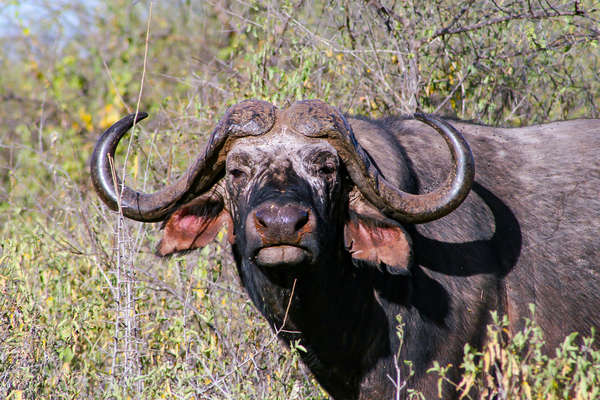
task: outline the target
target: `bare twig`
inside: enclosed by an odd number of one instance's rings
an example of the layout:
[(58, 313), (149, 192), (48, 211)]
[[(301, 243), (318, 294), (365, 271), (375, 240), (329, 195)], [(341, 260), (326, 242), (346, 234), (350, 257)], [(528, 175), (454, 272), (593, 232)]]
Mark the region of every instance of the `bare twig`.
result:
[(441, 36), (468, 32), (478, 30), (490, 26), (495, 25), (514, 20), (528, 19), (532, 20), (539, 19), (544, 19), (568, 16), (582, 16), (586, 13), (578, 7), (578, 2), (573, 2), (574, 9), (570, 11), (560, 11), (553, 8), (553, 12), (548, 12), (547, 10), (539, 11), (530, 10), (526, 13), (510, 14), (489, 19), (478, 22), (478, 23), (452, 28), (452, 24), (437, 30), (433, 34), (429, 39), (429, 41), (433, 40)]
[(268, 341), (262, 344), (258, 350), (248, 357), (243, 361), (234, 366), (230, 371), (226, 373), (217, 380), (213, 379), (212, 380), (211, 384), (204, 388), (200, 393), (200, 394), (204, 393), (209, 390), (213, 387), (219, 388), (219, 385), (228, 377), (234, 373), (242, 367), (250, 362), (254, 362), (255, 358), (262, 353), (278, 338), (279, 334), (287, 331), (283, 330), (286, 323), (294, 294), (296, 285), (296, 278), (294, 280), (290, 295), (286, 309), (282, 324), (274, 333)]
[(464, 82), (470, 74), (470, 70), (468, 70), (460, 79), (459, 81), (445, 98), (436, 108), (434, 112), (434, 114), (440, 112), (440, 111), (445, 105), (454, 95), (457, 89), (462, 86)]

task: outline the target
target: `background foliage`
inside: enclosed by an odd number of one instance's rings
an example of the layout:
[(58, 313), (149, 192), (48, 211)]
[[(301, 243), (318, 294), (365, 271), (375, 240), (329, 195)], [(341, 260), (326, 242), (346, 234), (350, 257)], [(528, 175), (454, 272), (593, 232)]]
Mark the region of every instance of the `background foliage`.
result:
[[(327, 396), (298, 364), (298, 349), (283, 351), (266, 323), (257, 315), (239, 284), (225, 242), (197, 252), (160, 261), (152, 254), (160, 235), (158, 227), (125, 221), (107, 210), (92, 192), (87, 163), (98, 134), (122, 116), (139, 108), (151, 114), (116, 155), (129, 185), (150, 191), (177, 177), (201, 149), (208, 134), (227, 106), (255, 96), (283, 106), (296, 99), (321, 98), (349, 113), (375, 116), (425, 111), (497, 125), (516, 126), (571, 118), (600, 116), (600, 4), (595, 0), (569, 1), (452, 0), (436, 1), (207, 1), (0, 1), (0, 338), (0, 398), (144, 398), (321, 399)], [(483, 393), (500, 393), (506, 398), (567, 398), (572, 393), (599, 393), (598, 355), (587, 347), (578, 350), (571, 340), (554, 358), (522, 357), (522, 336), (512, 348), (491, 327), (491, 341), (507, 348), (502, 359), (535, 366), (513, 374), (503, 389), (488, 373), (489, 365), (478, 364), (501, 354), (492, 346), (476, 356), (467, 348), (466, 375), (459, 388), (479, 387)], [(565, 380), (547, 381), (559, 364)], [(527, 337), (533, 349), (541, 338)], [(578, 382), (575, 390), (564, 382)]]

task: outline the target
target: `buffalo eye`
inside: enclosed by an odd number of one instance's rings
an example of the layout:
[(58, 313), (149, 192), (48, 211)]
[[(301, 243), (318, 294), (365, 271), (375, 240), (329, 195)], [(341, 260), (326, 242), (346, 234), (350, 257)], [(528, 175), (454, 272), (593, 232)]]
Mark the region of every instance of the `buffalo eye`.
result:
[(246, 180), (247, 176), (247, 173), (243, 170), (239, 168), (233, 168), (228, 171), (231, 180), (233, 184), (238, 184)]
[(245, 174), (245, 172), (239, 169), (233, 169), (229, 171), (229, 173), (232, 177), (234, 179), (238, 179), (242, 178)]
[(310, 155), (306, 160), (307, 164), (307, 168), (313, 176), (321, 177), (329, 180), (336, 174), (338, 167), (338, 163), (337, 156), (329, 151), (318, 151)]
[(251, 168), (251, 163), (250, 158), (247, 153), (242, 152), (230, 154), (227, 161), (227, 171), (228, 179), (234, 184), (238, 184), (246, 181), (250, 174)]
[(321, 166), (318, 171), (321, 175), (329, 175), (333, 174), (336, 170), (336, 165), (332, 163), (328, 163)]

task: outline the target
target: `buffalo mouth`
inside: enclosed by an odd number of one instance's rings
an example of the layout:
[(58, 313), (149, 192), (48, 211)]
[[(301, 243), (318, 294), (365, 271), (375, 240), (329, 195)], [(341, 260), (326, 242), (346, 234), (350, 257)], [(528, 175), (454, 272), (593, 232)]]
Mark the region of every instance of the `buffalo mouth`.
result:
[(274, 245), (260, 248), (256, 253), (255, 260), (258, 265), (265, 267), (288, 266), (296, 266), (310, 261), (311, 253), (304, 248), (293, 245), (281, 244), (283, 245)]

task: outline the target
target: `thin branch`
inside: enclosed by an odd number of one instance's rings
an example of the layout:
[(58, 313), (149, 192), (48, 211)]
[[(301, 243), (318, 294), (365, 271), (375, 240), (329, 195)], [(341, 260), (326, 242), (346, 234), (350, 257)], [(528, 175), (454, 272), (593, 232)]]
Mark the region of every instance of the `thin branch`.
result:
[(283, 321), (281, 326), (278, 331), (278, 332), (282, 330), (284, 327), (287, 320), (288, 315), (291, 304), (295, 290), (297, 280), (295, 278), (294, 280), (291, 292), (286, 309)]
[(211, 379), (212, 383), (203, 389), (200, 394), (207, 392), (210, 388), (214, 387), (218, 387), (224, 380), (235, 372), (242, 367), (250, 362), (254, 362), (255, 357), (256, 357), (265, 351), (267, 347), (275, 341), (278, 337), (281, 332), (288, 332), (283, 330), (283, 326), (284, 327), (287, 320), (289, 311), (294, 294), (296, 285), (296, 278), (294, 280), (292, 288), (286, 309), (282, 324), (281, 324), (280, 328), (276, 329), (272, 337), (265, 343), (255, 352), (240, 363), (233, 367), (230, 371), (226, 373), (218, 379)]
[(465, 80), (470, 74), (470, 70), (467, 70), (467, 71), (464, 75), (442, 102), (439, 104), (433, 113), (435, 114), (439, 112), (444, 106), (454, 95), (457, 89), (462, 86), (462, 85)]
[(450, 28), (450, 25), (436, 31), (428, 40), (430, 41), (442, 36), (468, 32), (481, 29), (490, 26), (495, 25), (514, 20), (527, 19), (544, 19), (568, 16), (585, 16), (585, 12), (578, 7), (575, 1), (575, 8), (571, 11), (556, 11), (551, 13), (546, 11), (539, 12), (531, 11), (527, 13), (511, 14), (499, 17), (493, 18), (489, 20), (483, 21), (473, 24), (455, 28)]
[(473, 0), (469, 2), (456, 14), (452, 20), (446, 27), (440, 29), (443, 31), (444, 30), (448, 31), (454, 27), (466, 12), (466, 11), (470, 9), (472, 4), (474, 3), (474, 0)]

